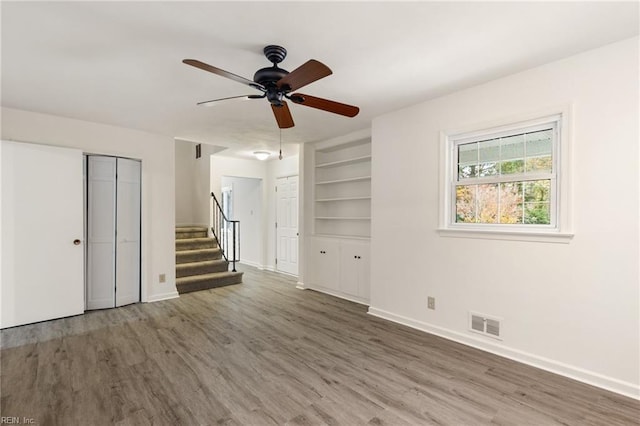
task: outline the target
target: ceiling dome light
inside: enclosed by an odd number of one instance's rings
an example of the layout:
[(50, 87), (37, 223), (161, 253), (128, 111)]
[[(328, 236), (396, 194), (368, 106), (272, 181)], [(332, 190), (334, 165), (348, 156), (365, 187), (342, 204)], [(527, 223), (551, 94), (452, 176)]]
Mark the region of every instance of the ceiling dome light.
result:
[(253, 152), (254, 156), (259, 160), (266, 160), (271, 155), (270, 152), (264, 151), (257, 151)]

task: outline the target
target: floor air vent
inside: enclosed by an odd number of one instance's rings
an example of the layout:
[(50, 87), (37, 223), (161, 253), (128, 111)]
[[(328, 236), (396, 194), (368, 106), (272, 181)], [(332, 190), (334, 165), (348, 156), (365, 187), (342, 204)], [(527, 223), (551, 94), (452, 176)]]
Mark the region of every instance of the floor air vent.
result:
[(489, 317), (483, 314), (473, 312), (469, 312), (469, 326), (470, 330), (494, 338), (501, 339), (500, 335), (501, 321), (500, 319), (493, 317)]

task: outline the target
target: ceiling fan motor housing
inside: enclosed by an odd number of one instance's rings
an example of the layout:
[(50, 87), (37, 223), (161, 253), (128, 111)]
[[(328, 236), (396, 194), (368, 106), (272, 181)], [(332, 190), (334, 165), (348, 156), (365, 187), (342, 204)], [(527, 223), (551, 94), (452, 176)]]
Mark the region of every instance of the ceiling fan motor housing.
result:
[(283, 97), (287, 91), (286, 88), (279, 88), (276, 83), (290, 72), (278, 67), (277, 64), (283, 61), (287, 54), (286, 49), (280, 46), (274, 45), (269, 45), (264, 47), (263, 51), (268, 60), (273, 63), (273, 66), (260, 69), (254, 74), (253, 81), (261, 85), (266, 89), (265, 93), (267, 98), (272, 105), (281, 106)]
[(275, 84), (279, 80), (289, 73), (289, 72), (274, 65), (275, 66), (260, 69), (255, 73), (253, 79), (255, 82), (267, 87), (271, 84)]

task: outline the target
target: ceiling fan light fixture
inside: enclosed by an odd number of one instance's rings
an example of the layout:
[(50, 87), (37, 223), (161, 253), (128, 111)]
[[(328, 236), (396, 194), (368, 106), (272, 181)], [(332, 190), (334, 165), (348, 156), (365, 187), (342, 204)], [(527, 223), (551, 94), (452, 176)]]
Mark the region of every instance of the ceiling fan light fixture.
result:
[(264, 151), (257, 151), (253, 152), (253, 154), (257, 159), (263, 161), (267, 159), (268, 159), (271, 154), (270, 152)]

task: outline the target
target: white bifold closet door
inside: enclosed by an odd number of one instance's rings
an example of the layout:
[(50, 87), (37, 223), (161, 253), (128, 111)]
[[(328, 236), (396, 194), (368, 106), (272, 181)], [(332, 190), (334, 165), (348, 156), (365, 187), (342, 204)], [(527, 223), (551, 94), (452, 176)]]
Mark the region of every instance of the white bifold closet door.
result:
[(111, 157), (89, 155), (88, 159), (87, 200), (87, 277), (86, 310), (110, 308), (138, 302), (140, 297), (140, 161)]

